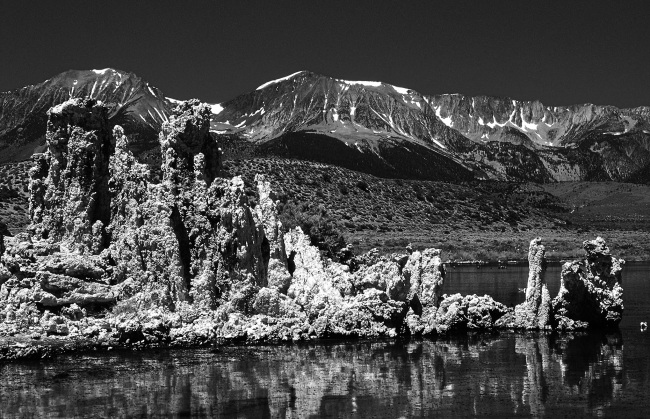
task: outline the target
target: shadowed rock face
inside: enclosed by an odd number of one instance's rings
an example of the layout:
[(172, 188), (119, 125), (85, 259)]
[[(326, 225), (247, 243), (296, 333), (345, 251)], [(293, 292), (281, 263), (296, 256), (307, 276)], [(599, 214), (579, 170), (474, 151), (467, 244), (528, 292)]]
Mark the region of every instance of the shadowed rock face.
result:
[(558, 328), (571, 329), (582, 327), (610, 327), (617, 326), (621, 321), (623, 310), (621, 275), (624, 260), (611, 256), (609, 249), (603, 239), (599, 237), (594, 240), (583, 242), (586, 253), (585, 260), (565, 263), (562, 268), (562, 280), (560, 290), (557, 297), (552, 301)]

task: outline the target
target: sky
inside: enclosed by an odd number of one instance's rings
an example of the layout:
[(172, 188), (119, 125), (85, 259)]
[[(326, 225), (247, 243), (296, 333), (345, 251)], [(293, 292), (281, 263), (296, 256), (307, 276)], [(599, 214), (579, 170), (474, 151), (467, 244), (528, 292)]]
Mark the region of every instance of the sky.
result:
[(179, 99), (197, 98), (212, 103), (219, 103), (255, 89), (264, 82), (304, 70), (343, 79), (381, 81), (427, 94), (458, 93), (469, 95), (506, 96), (521, 100), (536, 100), (555, 106), (585, 103), (623, 107), (650, 106), (650, 1), (529, 1), (525, 0), (381, 1), (223, 1), (181, 0), (41, 1), (4, 1), (0, 14), (0, 92), (41, 82), (65, 70), (113, 68), (133, 72), (162, 90), (167, 96)]

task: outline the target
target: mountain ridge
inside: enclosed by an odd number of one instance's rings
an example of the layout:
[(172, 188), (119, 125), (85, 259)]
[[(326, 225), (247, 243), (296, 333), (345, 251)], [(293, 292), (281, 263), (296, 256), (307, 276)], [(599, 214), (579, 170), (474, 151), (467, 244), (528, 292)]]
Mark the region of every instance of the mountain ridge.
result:
[[(343, 80), (304, 70), (262, 84), (256, 89), (212, 106), (211, 132), (215, 135), (238, 139), (240, 147), (253, 147), (258, 154), (309, 159), (315, 154), (325, 163), (347, 161), (345, 167), (382, 176), (446, 180), (454, 177), (511, 181), (548, 181), (608, 180), (646, 182), (650, 179), (650, 107), (623, 108), (590, 104), (549, 107), (538, 101), (520, 101), (508, 97), (474, 96), (455, 94), (428, 95), (384, 82)], [(47, 108), (72, 97), (87, 96), (115, 104), (124, 113), (121, 122), (127, 134), (136, 138), (130, 143), (137, 155), (157, 146), (157, 133), (177, 102), (133, 73), (108, 68), (100, 70), (69, 70), (40, 83), (0, 94), (0, 162), (23, 160), (43, 146)], [(301, 142), (297, 138), (308, 139), (309, 149)], [(335, 145), (338, 155), (332, 154), (330, 145)], [(341, 158), (342, 152), (351, 156)]]
[(0, 93), (0, 150), (2, 154), (0, 162), (23, 160), (43, 146), (47, 119), (47, 111), (52, 107), (74, 97), (86, 96), (108, 103), (113, 103), (115, 114), (126, 105), (122, 113), (129, 115), (119, 121), (130, 134), (140, 137), (140, 148), (144, 149), (154, 145), (158, 130), (169, 114), (172, 106), (159, 89), (151, 85), (135, 74), (108, 68), (101, 70), (69, 70), (61, 73), (40, 83)]
[[(238, 136), (254, 144), (276, 140), (289, 133), (316, 134), (330, 136), (367, 154), (380, 154), (378, 143), (394, 141), (420, 145), (463, 166), (479, 179), (551, 181), (575, 180), (625, 180), (643, 172), (650, 161), (648, 108), (635, 108), (636, 114), (612, 106), (576, 105), (567, 108), (545, 107), (538, 101), (522, 101), (493, 97), (468, 97), (458, 94), (429, 96), (407, 89), (380, 82), (352, 81), (333, 78), (306, 71), (302, 71), (264, 84), (255, 90), (218, 104), (219, 112), (213, 116), (212, 132)], [(533, 166), (527, 172), (516, 168), (526, 163)]]

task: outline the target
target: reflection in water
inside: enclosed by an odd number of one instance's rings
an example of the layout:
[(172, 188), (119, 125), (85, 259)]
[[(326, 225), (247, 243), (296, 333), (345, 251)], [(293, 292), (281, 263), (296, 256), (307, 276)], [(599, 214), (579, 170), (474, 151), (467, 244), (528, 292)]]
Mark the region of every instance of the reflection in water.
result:
[[(650, 264), (630, 264), (624, 273), (626, 313), (620, 326), (625, 336), (625, 360), (621, 335), (592, 333), (551, 335), (503, 333), (497, 336), (473, 335), (430, 341), (323, 342), (307, 345), (240, 347), (226, 347), (215, 353), (205, 350), (195, 350), (77, 355), (39, 362), (0, 364), (0, 417), (153, 416), (181, 415), (255, 418), (327, 416), (357, 417), (510, 416), (576, 416), (595, 415), (643, 417), (650, 408), (650, 332), (639, 333), (639, 322), (650, 320), (650, 284), (647, 280)], [(500, 301), (512, 306), (521, 302), (525, 296), (515, 290), (526, 285), (527, 267), (510, 267), (505, 270), (469, 267), (449, 269), (444, 292), (490, 294)], [(559, 286), (559, 269), (556, 265), (547, 271), (550, 293), (555, 295)]]
[(226, 347), (215, 353), (206, 350), (103, 354), (80, 357), (66, 357), (39, 363), (17, 363), (0, 366), (0, 416), (127, 416), (176, 414), (183, 415), (260, 418), (269, 417), (349, 416), (368, 417), (496, 415), (598, 414), (617, 401), (627, 386), (637, 385), (624, 368), (620, 335), (587, 334), (555, 336), (539, 334), (508, 334), (497, 336), (475, 335), (436, 341), (325, 342), (309, 345)]

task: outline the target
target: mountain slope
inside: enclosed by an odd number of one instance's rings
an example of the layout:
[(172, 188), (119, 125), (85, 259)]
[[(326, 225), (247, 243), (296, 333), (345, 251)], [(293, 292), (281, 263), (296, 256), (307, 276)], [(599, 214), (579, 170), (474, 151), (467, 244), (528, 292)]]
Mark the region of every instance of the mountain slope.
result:
[(171, 110), (172, 102), (163, 96), (162, 92), (134, 74), (111, 69), (82, 71), (76, 70), (67, 71), (39, 84), (28, 86), (12, 91), (0, 93), (0, 163), (23, 160), (44, 145), (48, 109), (73, 97), (88, 96), (114, 105), (113, 115), (129, 134), (139, 139), (134, 142), (141, 151), (153, 147), (157, 142), (156, 138), (162, 122), (166, 120)]
[[(303, 71), (266, 83), (255, 90), (213, 107), (212, 131), (258, 144), (263, 153), (297, 156), (314, 154), (315, 138), (323, 139), (330, 137), (349, 147), (351, 156), (363, 152), (367, 161), (380, 159), (401, 177), (422, 178), (412, 173), (425, 173), (431, 179), (443, 178), (448, 167), (479, 179), (550, 181), (575, 180), (624, 180), (643, 177), (650, 162), (650, 113), (647, 107), (623, 110), (609, 106), (581, 105), (559, 108), (546, 107), (538, 102), (524, 102), (503, 98), (450, 95), (427, 96), (411, 90), (379, 82), (346, 81)], [(415, 151), (412, 158), (393, 159), (386, 150), (416, 148), (418, 157), (425, 155), (424, 161), (446, 162), (436, 171), (431, 167), (415, 170), (408, 163), (418, 164)], [(319, 161), (335, 163), (341, 159), (340, 150), (327, 161), (330, 146), (323, 146)], [(294, 140), (289, 150), (286, 140), (287, 136), (296, 139), (296, 134), (311, 141), (304, 148)], [(381, 171), (370, 170), (373, 174), (382, 175)], [(262, 145), (275, 142), (275, 146)]]
[[(507, 97), (465, 96), (458, 94), (430, 95), (380, 82), (342, 80), (306, 71), (301, 71), (266, 83), (252, 91), (212, 107), (211, 131), (219, 137), (220, 144), (227, 144), (226, 156), (244, 151), (257, 156), (276, 156), (319, 161), (384, 177), (454, 181), (475, 179), (546, 182), (561, 181), (650, 181), (650, 107), (626, 109), (588, 104), (551, 108), (536, 101), (518, 101)], [(113, 105), (112, 122), (124, 125), (133, 152), (146, 160), (158, 146), (157, 135), (176, 101), (165, 97), (162, 92), (134, 74), (112, 69), (82, 71), (69, 70), (39, 84), (0, 94), (0, 163), (24, 160), (43, 146), (48, 109), (72, 97), (88, 96)]]
[[(443, 180), (482, 177), (472, 165), (467, 165), (457, 157), (457, 152), (470, 146), (470, 141), (455, 131), (446, 127), (426, 105), (423, 98), (414, 91), (407, 104), (403, 99), (404, 89), (381, 83), (343, 81), (304, 71), (273, 82), (265, 83), (256, 90), (214, 107), (213, 132), (237, 136), (249, 142), (260, 144), (260, 153), (311, 159), (384, 176), (421, 178)], [(417, 159), (417, 166), (408, 167), (408, 159)]]

